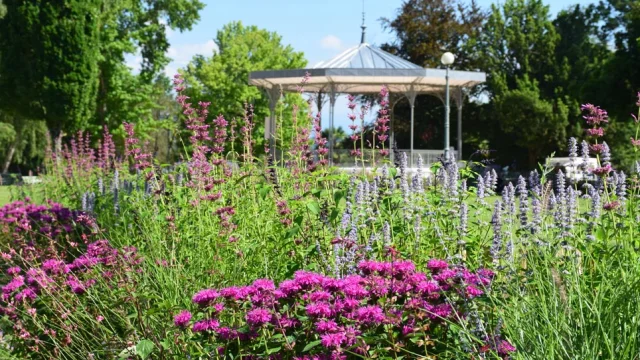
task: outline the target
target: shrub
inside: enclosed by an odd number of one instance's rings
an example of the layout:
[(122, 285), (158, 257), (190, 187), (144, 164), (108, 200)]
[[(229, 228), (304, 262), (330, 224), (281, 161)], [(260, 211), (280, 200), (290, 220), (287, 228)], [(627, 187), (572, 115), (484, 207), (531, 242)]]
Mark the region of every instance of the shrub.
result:
[(258, 279), (250, 286), (202, 290), (193, 296), (192, 301), (199, 307), (193, 320), (191, 313), (184, 311), (175, 316), (175, 325), (188, 331), (187, 341), (198, 343), (205, 351), (245, 358), (343, 359), (352, 353), (367, 358), (410, 357), (453, 354), (462, 337), (468, 350), (478, 353), (492, 352), (505, 359), (516, 349), (509, 343), (498, 337), (478, 339), (458, 331), (467, 326), (471, 315), (478, 317), (478, 308), (483, 309), (480, 299), (490, 287), (494, 274), (491, 270), (481, 269), (474, 273), (461, 266), (452, 266), (441, 260), (430, 260), (425, 273), (416, 271), (413, 263), (409, 261), (380, 262), (364, 261), (357, 264), (360, 274), (334, 278), (307, 271), (297, 271), (293, 279), (283, 281), (277, 288), (269, 279)]
[[(127, 320), (128, 310), (126, 304), (137, 284), (133, 274), (138, 271), (141, 260), (135, 248), (114, 249), (107, 240), (89, 242), (90, 236), (85, 233), (86, 225), (94, 223), (84, 214), (74, 212), (57, 204), (38, 206), (18, 202), (2, 207), (3, 230), (9, 239), (9, 251), (2, 256), (2, 267), (6, 269), (1, 281), (0, 312), (4, 320), (0, 323), (6, 344), (12, 348), (12, 354), (34, 358), (58, 358), (83, 354), (88, 357), (93, 355), (119, 351), (124, 345), (120, 343), (127, 338), (132, 327)], [(91, 331), (91, 337), (87, 337), (86, 331)]]

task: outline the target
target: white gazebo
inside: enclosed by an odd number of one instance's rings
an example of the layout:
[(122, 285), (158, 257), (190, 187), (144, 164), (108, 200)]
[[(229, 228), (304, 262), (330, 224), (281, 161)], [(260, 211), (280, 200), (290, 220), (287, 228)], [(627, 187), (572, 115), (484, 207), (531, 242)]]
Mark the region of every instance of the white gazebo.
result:
[[(444, 101), (447, 70), (424, 68), (369, 44), (365, 40), (365, 27), (363, 23), (360, 44), (345, 51), (330, 60), (322, 62), (308, 69), (275, 70), (257, 71), (251, 72), (249, 76), (249, 84), (264, 88), (270, 98), (270, 116), (265, 128), (269, 130), (267, 135), (272, 143), (276, 133), (275, 108), (282, 92), (297, 92), (304, 76), (309, 73), (310, 77), (303, 90), (308, 93), (326, 94), (329, 100), (330, 110), (329, 126), (331, 130), (329, 137), (329, 158), (333, 159), (333, 146), (334, 110), (336, 98), (339, 94), (373, 94), (379, 92), (383, 85), (389, 89), (390, 96), (395, 96), (390, 106), (392, 117), (395, 104), (404, 97), (408, 100), (411, 108), (411, 131), (410, 152), (411, 166), (414, 166), (414, 108), (416, 96), (420, 94), (430, 94), (438, 97)], [(460, 160), (462, 143), (461, 133), (463, 101), (468, 89), (486, 81), (486, 74), (482, 72), (458, 71), (448, 71), (449, 85), (458, 109), (457, 128), (457, 156)], [(390, 131), (390, 145), (394, 140), (393, 119)], [(323, 101), (318, 101), (319, 112)], [(444, 149), (435, 152), (441, 155)]]

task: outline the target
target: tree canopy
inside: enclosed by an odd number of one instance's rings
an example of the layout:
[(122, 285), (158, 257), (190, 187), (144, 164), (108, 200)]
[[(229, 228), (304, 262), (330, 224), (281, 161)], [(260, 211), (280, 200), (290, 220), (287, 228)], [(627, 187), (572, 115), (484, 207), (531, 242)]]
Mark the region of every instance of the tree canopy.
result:
[(70, 0), (60, 4), (47, 1), (34, 0), (32, 1), (14, 1), (7, 3), (7, 14), (0, 22), (0, 47), (2, 51), (0, 58), (0, 105), (7, 113), (27, 118), (45, 119), (50, 129), (63, 130), (74, 130), (85, 126), (94, 112), (98, 83), (98, 63), (100, 56), (100, 41), (98, 0)]
[[(253, 26), (246, 26), (239, 22), (231, 22), (218, 31), (215, 40), (217, 48), (211, 56), (196, 56), (186, 69), (185, 77), (189, 85), (188, 94), (195, 101), (211, 101), (212, 112), (222, 114), (228, 119), (236, 118), (241, 119), (244, 115), (246, 101), (252, 104), (256, 125), (254, 139), (261, 140), (264, 132), (264, 120), (269, 114), (269, 99), (261, 89), (248, 84), (249, 73), (255, 70), (304, 68), (307, 63), (302, 53), (296, 51), (289, 45), (282, 44), (281, 35)], [(280, 120), (279, 128), (285, 129), (284, 137), (285, 147), (292, 135), (292, 107), (297, 106), (300, 112), (298, 118), (304, 121), (304, 113), (308, 107), (299, 94), (285, 94), (278, 113)]]

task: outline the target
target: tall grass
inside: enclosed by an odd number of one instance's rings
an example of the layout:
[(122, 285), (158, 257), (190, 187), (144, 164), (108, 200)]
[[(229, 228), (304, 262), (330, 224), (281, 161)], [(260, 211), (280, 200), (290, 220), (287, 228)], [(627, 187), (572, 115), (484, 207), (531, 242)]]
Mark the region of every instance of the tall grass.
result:
[[(407, 357), (553, 359), (637, 359), (640, 353), (638, 325), (640, 266), (638, 262), (638, 217), (640, 203), (637, 173), (628, 175), (612, 169), (604, 145), (590, 139), (599, 161), (598, 169), (583, 169), (600, 175), (594, 184), (583, 186), (545, 168), (522, 177), (517, 184), (508, 184), (499, 192), (496, 173), (472, 163), (464, 164), (445, 159), (429, 168), (407, 169), (406, 156), (395, 166), (382, 157), (372, 171), (347, 174), (328, 166), (308, 135), (311, 118), (300, 122), (287, 160), (279, 164), (269, 157), (257, 158), (252, 155), (252, 117), (249, 113), (232, 132), (220, 116), (211, 125), (206, 121), (209, 104), (189, 105), (180, 97), (192, 140), (184, 162), (167, 167), (155, 165), (149, 151), (135, 138), (135, 129), (127, 124), (126, 157), (116, 157), (108, 131), (100, 143), (100, 151), (92, 150), (89, 139), (78, 137), (63, 154), (52, 154), (44, 187), (46, 195), (91, 216), (99, 227), (98, 234), (116, 248), (135, 246), (144, 260), (125, 286), (84, 298), (86, 309), (78, 309), (72, 320), (79, 326), (73, 341), (79, 344), (68, 351), (44, 336), (46, 351), (27, 353), (34, 359), (62, 353), (65, 358), (113, 358), (122, 354), (144, 358), (220, 357), (211, 351), (224, 342), (210, 334), (195, 332), (190, 322), (184, 329), (174, 325), (174, 316), (193, 307), (191, 296), (202, 289), (249, 285), (257, 279), (271, 279), (277, 284), (295, 277), (298, 270), (314, 271), (340, 280), (359, 273), (358, 264), (367, 260), (393, 261), (410, 260), (423, 270), (430, 259), (443, 258), (455, 269), (491, 268), (497, 276), (483, 291), (478, 308), (466, 303), (444, 331), (419, 339), (421, 352)], [(382, 348), (374, 338), (363, 338), (371, 352), (358, 352), (358, 358), (392, 358), (402, 343)], [(237, 134), (243, 145), (236, 163), (227, 162), (228, 134)], [(501, 336), (517, 347), (516, 353), (499, 353), (491, 342)], [(602, 126), (602, 114), (589, 107), (589, 122)], [(3, 246), (11, 246), (12, 232), (6, 229), (1, 235)], [(112, 314), (108, 322), (94, 322), (96, 312)], [(52, 297), (38, 305), (45, 308), (65, 299)], [(384, 134), (385, 112), (379, 114), (377, 130)], [(93, 327), (109, 335), (96, 343)], [(320, 341), (319, 335), (311, 333), (298, 341)], [(576, 149), (570, 148), (570, 157), (580, 164)], [(18, 342), (8, 340), (22, 354), (27, 354)], [(111, 321), (120, 324), (118, 329), (106, 327)], [(42, 319), (35, 325), (44, 327), (50, 320)]]

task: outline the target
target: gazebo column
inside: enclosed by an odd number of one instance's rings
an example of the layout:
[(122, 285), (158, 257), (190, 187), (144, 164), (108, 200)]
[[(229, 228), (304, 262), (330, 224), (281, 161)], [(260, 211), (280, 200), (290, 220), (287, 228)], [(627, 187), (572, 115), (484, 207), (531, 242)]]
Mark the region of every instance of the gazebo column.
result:
[(462, 160), (462, 112), (464, 101), (464, 92), (462, 87), (459, 87), (456, 95), (457, 111), (457, 160), (460, 161)]
[(411, 125), (410, 134), (410, 161), (409, 166), (414, 168), (414, 114), (415, 102), (417, 93), (412, 86), (410, 91), (406, 92), (405, 94), (410, 104), (410, 127)]
[(335, 105), (337, 94), (334, 86), (331, 86), (329, 101), (330, 103), (330, 122), (329, 127), (330, 125), (329, 132), (329, 164), (333, 166), (334, 142), (335, 142), (334, 135), (334, 113)]
[(265, 136), (269, 142), (269, 147), (270, 153), (275, 162), (277, 162), (276, 155), (276, 143), (275, 139), (276, 129), (276, 114), (275, 109), (281, 93), (280, 89), (273, 87), (267, 89), (267, 94), (269, 98), (269, 108), (270, 114), (268, 119), (268, 123), (265, 123)]

